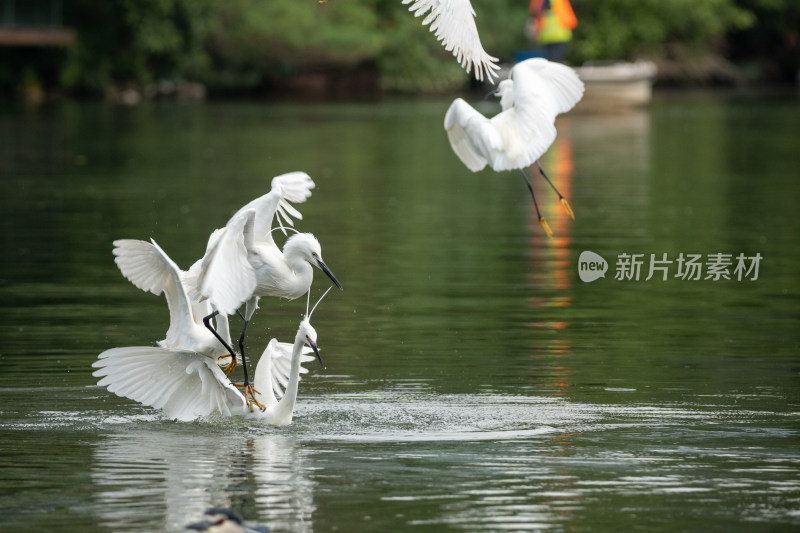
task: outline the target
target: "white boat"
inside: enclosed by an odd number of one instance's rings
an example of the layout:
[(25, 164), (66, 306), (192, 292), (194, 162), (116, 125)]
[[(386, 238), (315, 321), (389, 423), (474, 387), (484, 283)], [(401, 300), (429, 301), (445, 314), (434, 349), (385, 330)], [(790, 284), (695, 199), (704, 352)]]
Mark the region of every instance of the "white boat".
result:
[(583, 98), (576, 108), (588, 111), (607, 110), (612, 110), (643, 106), (649, 103), (652, 97), (652, 87), (657, 71), (656, 65), (650, 61), (622, 62), (607, 62), (589, 62), (575, 69), (585, 85), (585, 93)]

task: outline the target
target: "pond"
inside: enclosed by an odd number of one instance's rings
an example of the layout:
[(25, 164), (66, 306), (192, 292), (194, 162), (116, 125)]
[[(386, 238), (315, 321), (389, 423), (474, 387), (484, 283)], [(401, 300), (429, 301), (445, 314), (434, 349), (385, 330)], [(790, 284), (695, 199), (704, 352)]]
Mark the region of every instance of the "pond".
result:
[[(230, 507), (250, 523), (270, 526), (273, 531), (790, 531), (800, 526), (800, 241), (798, 168), (800, 101), (795, 97), (681, 93), (660, 95), (649, 109), (618, 115), (567, 114), (557, 121), (559, 136), (541, 163), (576, 211), (572, 221), (544, 181), (533, 175), (537, 198), (555, 236), (546, 238), (518, 173), (469, 172), (453, 154), (442, 126), (447, 100), (358, 103), (158, 103), (129, 108), (83, 102), (0, 111), (3, 260), (0, 281), (3, 322), (0, 357), (0, 509), (8, 531), (180, 531), (211, 505)], [(110, 251), (115, 238), (154, 239), (183, 269), (203, 255), (208, 235), (243, 204), (267, 191), (272, 177), (293, 170), (306, 170), (317, 183), (297, 227), (319, 237), (325, 260), (345, 288), (331, 292), (313, 316), (327, 370), (309, 362), (292, 425), (281, 429), (222, 416), (183, 424), (97, 386), (90, 366), (99, 353), (114, 346), (149, 345), (164, 337), (169, 318), (163, 298), (139, 291), (120, 275)], [(263, 299), (248, 330), (248, 344), (258, 351), (272, 338), (292, 341), (306, 302)], [(329, 284), (318, 272), (312, 293), (316, 299)], [(589, 282), (589, 259), (606, 274)]]

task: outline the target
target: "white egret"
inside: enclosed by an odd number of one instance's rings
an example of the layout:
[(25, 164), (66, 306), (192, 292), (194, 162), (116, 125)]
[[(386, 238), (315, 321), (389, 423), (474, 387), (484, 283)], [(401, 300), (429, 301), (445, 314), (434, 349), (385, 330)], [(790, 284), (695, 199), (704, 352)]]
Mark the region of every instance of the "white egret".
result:
[[(228, 416), (249, 414), (248, 402), (211, 357), (191, 351), (166, 349), (162, 347), (132, 346), (110, 349), (100, 354), (93, 366), (98, 369), (92, 375), (100, 378), (99, 385), (118, 395), (161, 410), (169, 418), (181, 421), (190, 421), (216, 413)], [(275, 406), (277, 410), (266, 413), (258, 410), (254, 413), (264, 416), (266, 422), (284, 425), (291, 421), (294, 399), (289, 400), (293, 383), (295, 397), (300, 374), (308, 371), (300, 365), (314, 358), (308, 355), (312, 350), (300, 348), (296, 357), (287, 362), (287, 345), (272, 338), (257, 365), (255, 383), (267, 392), (263, 394), (257, 392), (259, 400), (267, 407)], [(284, 393), (281, 384), (286, 384), (288, 392)], [(282, 395), (281, 402), (277, 400), (276, 393)], [(310, 332), (310, 338), (315, 339), (315, 335)]]
[(489, 120), (461, 98), (454, 100), (446, 113), (444, 124), (452, 148), (465, 165), (475, 173), (488, 165), (496, 171), (519, 169), (522, 173), (534, 202), (539, 220), (549, 237), (553, 236), (549, 227), (539, 211), (531, 184), (523, 170), (534, 163), (556, 192), (568, 213), (574, 218), (574, 214), (566, 200), (547, 177), (538, 161), (556, 138), (555, 117), (573, 108), (582, 97), (584, 86), (574, 70), (564, 65), (539, 58), (533, 58), (521, 62), (512, 68), (508, 79), (501, 81), (495, 93), (500, 99), (502, 111)]
[(498, 59), (485, 52), (481, 44), (475, 21), (475, 12), (469, 0), (401, 0), (404, 5), (411, 4), (408, 10), (413, 12), (416, 18), (428, 14), (422, 21), (422, 25), (429, 25), (430, 30), (448, 51), (452, 52), (468, 74), (474, 66), (474, 75), (477, 80), (482, 81), (485, 74), (487, 81), (491, 82), (497, 77)]
[(217, 331), (208, 324), (204, 325), (200, 322), (211, 313), (209, 302), (193, 301), (189, 296), (190, 286), (195, 276), (193, 270), (200, 266), (198, 261), (189, 272), (182, 271), (158, 245), (153, 239), (150, 243), (144, 241), (128, 239), (115, 240), (113, 252), (115, 261), (123, 275), (133, 284), (140, 289), (158, 295), (164, 293), (170, 313), (170, 324), (164, 340), (157, 342), (163, 348), (196, 352), (216, 359), (230, 355), (235, 359), (235, 355), (230, 347), (230, 336), (226, 316), (217, 318)]
[(162, 410), (167, 417), (182, 421), (188, 421), (216, 413), (228, 416), (247, 415), (277, 426), (291, 424), (301, 374), (308, 373), (301, 365), (313, 359), (309, 354), (313, 351), (324, 368), (317, 344), (317, 334), (309, 322), (314, 309), (301, 320), (293, 346), (271, 339), (256, 366), (254, 383), (264, 392), (255, 391), (256, 399), (263, 408), (254, 412), (249, 408), (249, 403), (216, 364), (213, 358), (194, 352), (183, 350), (171, 350), (161, 347), (127, 347), (110, 349), (100, 354), (93, 367), (97, 368), (93, 375), (101, 378), (98, 384), (116, 394)]
[[(309, 312), (307, 299), (307, 313), (301, 321), (293, 345), (278, 342), (275, 338), (271, 340), (258, 363), (255, 372), (255, 384), (266, 393), (255, 392), (257, 399), (265, 405), (264, 409), (249, 413), (249, 415), (267, 423), (278, 426), (288, 425), (292, 422), (294, 409), (297, 397), (300, 374), (307, 372), (301, 364), (314, 358), (307, 355), (313, 350), (321, 366), (325, 369), (317, 344), (317, 334), (310, 322), (313, 312), (332, 287), (329, 287)], [(281, 396), (280, 400), (276, 398), (276, 393)], [(288, 357), (291, 349), (291, 358)], [(307, 349), (306, 344), (312, 349)]]
[[(254, 384), (266, 393), (255, 392), (257, 400), (265, 406), (265, 410), (255, 411), (251, 415), (267, 423), (278, 426), (288, 425), (292, 422), (294, 409), (297, 397), (300, 374), (307, 371), (301, 367), (301, 363), (312, 358), (306, 355), (310, 350), (305, 349), (305, 344), (309, 345), (316, 355), (322, 365), (322, 361), (316, 341), (317, 337), (316, 332), (309, 322), (309, 317), (304, 317), (297, 331), (294, 344), (279, 343), (274, 338), (269, 343), (256, 368)], [(275, 389), (280, 390), (280, 383), (285, 383), (285, 388), (282, 393), (282, 397), (278, 400), (274, 393)], [(282, 377), (287, 361), (289, 364), (288, 379)], [(291, 358), (287, 357), (289, 353), (291, 347)]]
[(165, 339), (158, 342), (158, 346), (145, 346), (114, 348), (101, 353), (93, 366), (96, 370), (93, 375), (101, 378), (98, 384), (117, 394), (163, 410), (167, 416), (181, 420), (189, 420), (217, 411), (232, 415), (237, 404), (246, 405), (241, 395), (218, 367), (220, 357), (230, 355), (235, 359), (235, 354), (229, 347), (230, 340), (226, 318), (217, 324), (222, 336), (211, 328), (209, 324), (201, 325), (201, 317), (209, 310), (208, 305), (190, 301), (185, 281), (189, 275), (181, 270), (156, 243), (125, 239), (114, 242), (115, 261), (125, 277), (140, 289), (157, 294), (165, 294), (170, 314), (170, 324)]
[[(261, 296), (272, 296), (293, 300), (308, 292), (313, 280), (313, 266), (319, 267), (340, 290), (341, 285), (323, 260), (319, 241), (311, 233), (298, 233), (288, 237), (282, 252), (273, 240), (271, 227), (273, 219), (282, 216), (291, 222), (285, 211), (298, 218), (303, 218), (287, 201), (305, 201), (314, 182), (306, 174), (298, 172), (274, 178), (271, 192), (249, 203), (232, 216), (225, 227), (215, 231), (209, 240), (209, 246), (199, 268), (193, 298), (209, 300), (214, 311), (207, 319), (221, 312), (227, 315), (238, 313), (245, 321), (238, 341), (245, 376), (244, 385), (245, 398), (249, 395), (257, 406), (264, 408), (255, 398), (247, 370), (244, 343), (247, 327)], [(244, 302), (246, 306), (244, 316), (237, 310)]]

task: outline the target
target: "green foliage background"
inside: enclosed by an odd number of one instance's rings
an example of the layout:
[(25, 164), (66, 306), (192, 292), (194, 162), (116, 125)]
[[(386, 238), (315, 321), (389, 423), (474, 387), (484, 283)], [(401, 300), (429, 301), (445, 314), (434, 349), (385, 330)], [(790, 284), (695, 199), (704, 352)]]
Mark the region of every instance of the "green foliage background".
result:
[[(332, 0), (321, 5), (315, 0), (73, 0), (64, 3), (64, 24), (78, 29), (77, 43), (66, 51), (0, 50), (0, 87), (19, 87), (23, 78), (80, 94), (101, 94), (110, 87), (141, 86), (164, 80), (200, 81), (213, 90), (264, 90), (301, 74), (371, 72), (382, 89), (411, 92), (446, 91), (465, 87), (470, 80), (436, 40), (399, 0)], [(632, 59), (639, 56), (664, 57), (676, 45), (693, 54), (718, 54), (760, 65), (756, 70), (771, 73), (773, 77), (791, 79), (800, 66), (800, 0), (572, 0), (579, 22), (569, 53), (574, 63), (597, 59)], [(524, 34), (528, 0), (472, 0), (485, 50), (508, 62), (516, 51), (531, 47)]]

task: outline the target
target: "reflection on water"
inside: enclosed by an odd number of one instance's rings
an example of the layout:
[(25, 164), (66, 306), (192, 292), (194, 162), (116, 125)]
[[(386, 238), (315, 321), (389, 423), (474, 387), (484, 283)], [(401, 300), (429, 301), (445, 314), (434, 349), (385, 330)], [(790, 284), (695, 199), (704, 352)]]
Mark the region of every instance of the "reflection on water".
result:
[[(351, 515), (368, 516), (370, 531), (396, 524), (528, 530), (579, 522), (613, 502), (644, 512), (654, 497), (669, 513), (699, 498), (712, 506), (734, 504), (742, 491), (750, 496), (747, 508), (730, 509), (719, 516), (720, 522), (786, 520), (788, 508), (776, 506), (770, 494), (798, 494), (800, 458), (788, 443), (782, 451), (760, 445), (766, 439), (786, 439), (792, 432), (769, 429), (775, 414), (706, 405), (666, 406), (603, 404), (582, 404), (551, 398), (526, 396), (411, 394), (390, 390), (306, 398), (297, 423), (288, 433), (221, 418), (201, 423), (164, 425), (157, 417), (126, 419), (116, 416), (82, 422), (100, 426), (107, 435), (93, 447), (92, 477), (96, 490), (93, 507), (101, 525), (115, 531), (176, 530), (208, 506), (220, 504), (247, 511), (249, 520), (281, 530), (302, 531), (327, 530), (325, 521)], [(618, 527), (635, 527), (635, 513), (617, 520)], [(372, 491), (379, 498), (366, 510), (358, 504)]]
[(260, 518), (277, 530), (312, 531), (313, 497), (313, 482), (308, 479), (301, 450), (293, 438), (281, 435), (246, 436), (240, 429), (226, 427), (227, 421), (198, 431), (198, 427), (151, 429), (159, 422), (154, 419), (144, 423), (135, 423), (131, 429), (130, 421), (119, 420), (119, 433), (113, 433), (95, 446), (92, 464), (92, 480), (97, 489), (95, 507), (101, 526), (120, 531), (181, 530), (182, 526), (198, 519), (208, 507), (221, 506), (238, 509), (254, 508)]
[[(797, 356), (800, 339), (797, 228), (796, 129), (800, 108), (795, 100), (759, 101), (685, 97), (659, 101), (646, 111), (608, 117), (572, 114), (559, 118), (557, 139), (542, 165), (576, 211), (572, 221), (542, 178), (532, 176), (539, 203), (555, 237), (545, 237), (524, 184), (517, 173), (467, 172), (450, 149), (440, 122), (449, 102), (306, 105), (210, 104), (194, 106), (149, 105), (131, 109), (83, 103), (0, 115), (0, 215), (4, 224), (0, 290), (4, 321), (0, 363), (0, 509), (10, 530), (116, 531), (179, 530), (210, 505), (227, 505), (250, 521), (282, 531), (508, 530), (689, 530), (786, 529), (800, 525)], [(303, 381), (293, 426), (274, 429), (221, 418), (181, 425), (95, 386), (90, 365), (100, 351), (113, 347), (153, 342), (163, 337), (168, 314), (162, 299), (135, 289), (120, 276), (111, 256), (112, 239), (154, 237), (183, 269), (201, 256), (209, 233), (246, 201), (264, 192), (271, 176), (302, 167), (318, 182), (299, 227), (319, 236), (328, 263), (347, 289), (327, 298), (314, 317), (328, 371), (314, 367)], [(760, 253), (764, 258), (758, 282), (614, 281), (613, 275), (587, 284), (577, 277), (576, 260), (585, 249), (612, 260), (618, 253)], [(255, 346), (293, 337), (304, 302), (263, 301), (247, 333)]]

